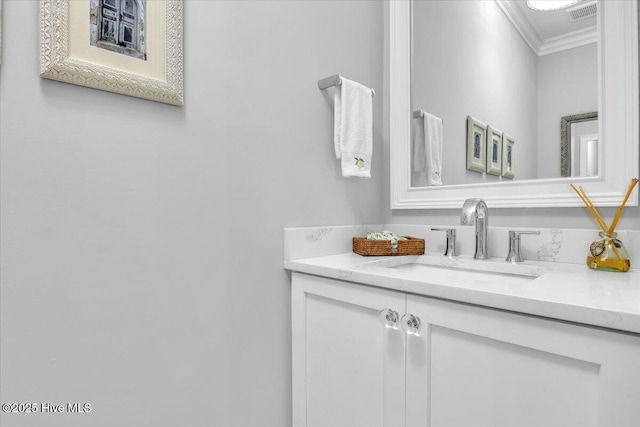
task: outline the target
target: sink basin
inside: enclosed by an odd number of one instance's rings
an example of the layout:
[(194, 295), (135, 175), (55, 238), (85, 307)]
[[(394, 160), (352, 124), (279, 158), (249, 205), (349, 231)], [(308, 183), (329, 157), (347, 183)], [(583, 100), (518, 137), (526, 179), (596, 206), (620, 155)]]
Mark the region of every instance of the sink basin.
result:
[(393, 269), (408, 279), (444, 284), (474, 283), (479, 284), (489, 283), (515, 285), (527, 283), (545, 273), (545, 269), (534, 265), (509, 263), (502, 260), (478, 260), (462, 257), (451, 259), (440, 256), (425, 255), (421, 256), (411, 256), (386, 259), (366, 263), (372, 266)]

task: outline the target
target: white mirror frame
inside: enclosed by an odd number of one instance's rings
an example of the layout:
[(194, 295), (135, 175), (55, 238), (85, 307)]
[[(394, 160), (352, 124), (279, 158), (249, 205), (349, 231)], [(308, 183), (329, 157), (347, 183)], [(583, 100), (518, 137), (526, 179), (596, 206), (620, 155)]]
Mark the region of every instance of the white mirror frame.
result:
[[(389, 97), (390, 117), (391, 209), (431, 209), (460, 208), (466, 198), (482, 197), (490, 207), (503, 208), (542, 207), (583, 207), (583, 203), (570, 187), (570, 182), (584, 186), (593, 202), (599, 207), (618, 206), (621, 202), (631, 179), (638, 176), (640, 157), (639, 153), (638, 40), (638, 0), (598, 0), (598, 73), (600, 77), (598, 91), (600, 126), (599, 137), (603, 144), (599, 144), (599, 176), (544, 179), (426, 187), (411, 187), (410, 149), (411, 125), (411, 0), (390, 0), (389, 5), (389, 50), (390, 66)], [(638, 206), (638, 191), (634, 191), (627, 205)]]

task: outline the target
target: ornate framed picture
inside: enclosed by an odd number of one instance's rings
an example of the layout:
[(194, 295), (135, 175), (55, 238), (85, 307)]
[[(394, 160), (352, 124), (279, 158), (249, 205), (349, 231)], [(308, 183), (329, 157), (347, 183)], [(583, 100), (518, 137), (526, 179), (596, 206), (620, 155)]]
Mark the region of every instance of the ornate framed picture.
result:
[(515, 174), (515, 155), (514, 151), (515, 141), (514, 137), (503, 132), (502, 141), (502, 160), (501, 175), (506, 178), (514, 178)]
[(486, 133), (487, 125), (480, 121), (468, 115), (467, 120), (467, 142), (466, 169), (477, 172), (484, 173), (486, 168)]
[(183, 0), (40, 0), (40, 77), (180, 106), (184, 105), (183, 78)]
[(486, 172), (489, 174), (499, 176), (501, 175), (502, 159), (502, 141), (503, 133), (495, 128), (488, 126), (487, 129), (487, 139), (486, 162)]

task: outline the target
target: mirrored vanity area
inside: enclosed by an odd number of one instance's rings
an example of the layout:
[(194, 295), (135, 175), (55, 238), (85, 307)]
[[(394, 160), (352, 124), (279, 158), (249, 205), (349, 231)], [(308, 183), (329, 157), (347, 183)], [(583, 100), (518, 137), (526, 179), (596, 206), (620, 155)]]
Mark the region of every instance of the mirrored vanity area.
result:
[[(618, 206), (639, 168), (638, 1), (610, 0), (591, 2), (598, 12), (573, 28), (572, 45), (556, 35), (534, 38), (526, 25), (525, 0), (389, 0), (389, 93), (391, 205), (399, 217), (419, 217), (419, 224), (397, 222), (371, 225), (285, 229), (285, 267), (292, 272), (292, 398), (294, 426), (366, 425), (371, 426), (637, 426), (640, 419), (640, 288), (637, 267), (625, 273), (598, 272), (585, 266), (586, 243), (595, 231), (570, 229), (515, 230), (488, 224), (494, 208), (561, 208), (541, 210), (547, 223), (559, 209), (574, 221), (583, 205), (569, 184), (584, 186), (597, 207)], [(425, 254), (363, 257), (351, 250), (350, 239), (380, 230), (425, 238)], [(427, 144), (427, 137), (443, 140), (439, 166), (428, 158), (440, 154)], [(448, 217), (452, 210), (461, 227), (431, 223), (437, 216)], [(530, 255), (520, 259), (519, 234), (529, 234), (523, 244)], [(517, 209), (503, 209), (504, 215), (521, 220)], [(629, 241), (638, 241), (640, 231), (628, 231)], [(639, 205), (636, 191), (627, 206)]]
[[(633, 1), (580, 2), (578, 8), (546, 12), (530, 10), (524, 2), (503, 0), (475, 2), (430, 0), (407, 2), (390, 2), (390, 110), (391, 208), (396, 209), (459, 208), (467, 197), (481, 197), (492, 207), (560, 207), (581, 206), (581, 201), (570, 191), (570, 182), (588, 186), (598, 206), (616, 206), (622, 199), (629, 179), (638, 174), (638, 79), (637, 12)], [(416, 143), (426, 131), (425, 112), (442, 120), (441, 185), (430, 185), (426, 172), (416, 167)], [(570, 12), (580, 16), (573, 21)], [(637, 196), (630, 202), (636, 206)]]

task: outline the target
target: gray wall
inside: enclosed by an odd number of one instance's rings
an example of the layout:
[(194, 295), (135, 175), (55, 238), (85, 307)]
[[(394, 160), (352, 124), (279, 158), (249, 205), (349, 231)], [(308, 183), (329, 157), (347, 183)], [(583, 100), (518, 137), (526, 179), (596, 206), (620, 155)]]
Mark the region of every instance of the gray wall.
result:
[[(290, 311), (289, 280), (283, 268), (282, 230), (285, 226), (379, 223), (386, 210), (382, 152), (383, 68), (383, 3), (379, 1), (185, 1), (185, 108), (179, 108), (38, 78), (38, 2), (5, 0), (3, 4), (3, 61), (0, 72), (1, 208), (2, 285), (1, 290), (1, 393), (3, 402), (92, 403), (91, 414), (2, 414), (2, 427), (285, 426), (290, 424)], [(343, 179), (333, 153), (333, 98), (317, 89), (317, 79), (339, 73), (376, 89), (373, 179)]]

